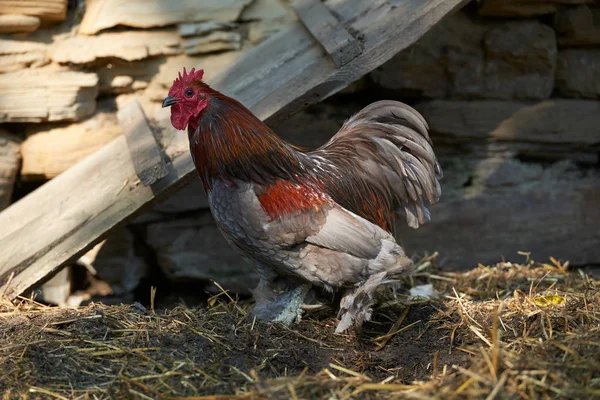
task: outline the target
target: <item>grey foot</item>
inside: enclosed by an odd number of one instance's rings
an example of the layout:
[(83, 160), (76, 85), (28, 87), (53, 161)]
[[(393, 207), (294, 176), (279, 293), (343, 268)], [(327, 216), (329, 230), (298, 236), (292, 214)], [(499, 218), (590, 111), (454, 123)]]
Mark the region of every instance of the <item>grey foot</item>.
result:
[(289, 325), (296, 321), (300, 321), (302, 316), (304, 301), (310, 289), (310, 285), (301, 285), (295, 289), (282, 295), (282, 303), (285, 304), (279, 315), (274, 320), (274, 322), (280, 322), (286, 325)]
[(257, 303), (252, 313), (257, 319), (275, 322), (280, 322), (287, 325), (300, 320), (303, 310), (304, 301), (310, 289), (311, 285), (305, 284), (299, 286), (280, 295), (275, 295), (267, 300), (264, 300)]
[(335, 332), (340, 333), (351, 327), (360, 328), (364, 322), (370, 320), (375, 302), (374, 298), (377, 288), (384, 283), (387, 276), (385, 271), (370, 276), (367, 280), (356, 285), (354, 289), (348, 290), (341, 301), (338, 316), (340, 320), (338, 324)]

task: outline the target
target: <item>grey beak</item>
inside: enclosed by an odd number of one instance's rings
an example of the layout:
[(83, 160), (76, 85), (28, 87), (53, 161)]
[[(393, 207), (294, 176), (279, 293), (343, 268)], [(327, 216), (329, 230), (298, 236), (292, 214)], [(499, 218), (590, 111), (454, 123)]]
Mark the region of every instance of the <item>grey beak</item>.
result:
[(168, 107), (174, 104), (176, 104), (177, 100), (177, 98), (173, 96), (167, 96), (164, 100), (162, 104), (162, 106), (163, 108)]

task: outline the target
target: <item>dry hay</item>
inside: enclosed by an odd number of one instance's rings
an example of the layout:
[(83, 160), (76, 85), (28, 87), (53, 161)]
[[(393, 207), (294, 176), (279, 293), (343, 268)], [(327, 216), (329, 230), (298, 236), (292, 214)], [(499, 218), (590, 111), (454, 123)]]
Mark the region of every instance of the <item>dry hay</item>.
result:
[(260, 324), (247, 316), (249, 304), (234, 301), (224, 292), (210, 300), (207, 307), (192, 309), (182, 306), (155, 312), (140, 305), (107, 306), (99, 304), (78, 308), (50, 308), (29, 299), (0, 303), (0, 391), (6, 398), (74, 398), (87, 399), (126, 398), (138, 399), (301, 398), (508, 398), (600, 398), (600, 297), (598, 281), (557, 261), (542, 265), (529, 260), (520, 265), (505, 262), (462, 273), (441, 272), (434, 267), (431, 257), (420, 261), (418, 273), (404, 285), (433, 283), (441, 298), (437, 300), (408, 300), (405, 295), (385, 293), (387, 300), (376, 310), (375, 319), (358, 334), (334, 335), (335, 320), (331, 310), (313, 314), (290, 328)]

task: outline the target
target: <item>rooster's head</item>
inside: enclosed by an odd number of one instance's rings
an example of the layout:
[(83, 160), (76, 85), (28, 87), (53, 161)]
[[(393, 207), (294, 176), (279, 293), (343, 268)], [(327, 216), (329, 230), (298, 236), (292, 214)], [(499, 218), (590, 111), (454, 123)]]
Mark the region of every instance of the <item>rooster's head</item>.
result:
[(162, 107), (171, 106), (171, 122), (174, 127), (179, 130), (184, 130), (188, 124), (196, 122), (201, 112), (208, 105), (207, 87), (202, 81), (204, 71), (202, 69), (198, 70), (193, 69), (188, 73), (184, 67), (183, 73), (179, 73), (178, 78), (173, 81), (173, 84), (168, 93), (168, 95), (162, 103)]

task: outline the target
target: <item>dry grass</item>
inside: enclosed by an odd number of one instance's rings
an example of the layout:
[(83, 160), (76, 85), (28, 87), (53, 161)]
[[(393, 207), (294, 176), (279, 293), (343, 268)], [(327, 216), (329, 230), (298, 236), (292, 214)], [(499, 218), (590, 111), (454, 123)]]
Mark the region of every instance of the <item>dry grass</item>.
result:
[(210, 300), (207, 308), (191, 309), (181, 306), (156, 313), (137, 305), (107, 306), (101, 304), (69, 309), (50, 308), (29, 299), (0, 303), (0, 392), (7, 398), (90, 398), (179, 399), (330, 398), (512, 398), (600, 398), (600, 303), (599, 282), (554, 260), (546, 265), (527, 260), (521, 265), (506, 263), (480, 267), (464, 273), (440, 273), (428, 258), (421, 261), (418, 274), (406, 285), (433, 283), (441, 298), (437, 300), (408, 301), (406, 297), (387, 293), (374, 318), (359, 334), (333, 335), (335, 321), (332, 310), (318, 313), (289, 328), (259, 324), (247, 316), (248, 304), (235, 302), (223, 293)]

